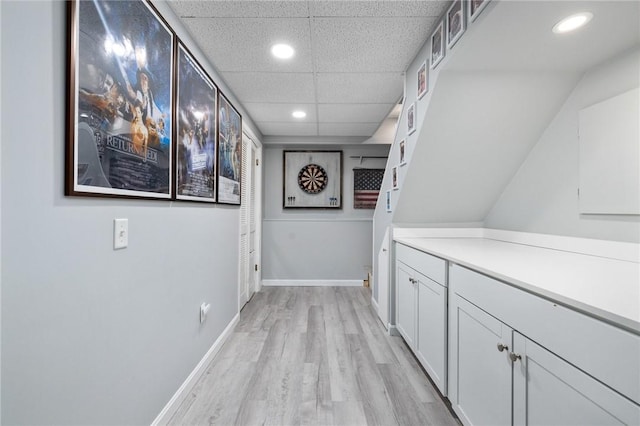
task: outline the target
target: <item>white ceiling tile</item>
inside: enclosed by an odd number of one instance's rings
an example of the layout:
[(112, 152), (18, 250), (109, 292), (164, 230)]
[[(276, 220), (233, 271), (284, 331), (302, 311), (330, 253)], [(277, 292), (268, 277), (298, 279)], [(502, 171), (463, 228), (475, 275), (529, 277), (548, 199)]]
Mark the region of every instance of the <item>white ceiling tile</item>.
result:
[(318, 72), (377, 72), (404, 71), (424, 42), (428, 37), (436, 18), (422, 17), (420, 18), (396, 18), (392, 19), (376, 18), (319, 18), (314, 21), (313, 29), (314, 49), (314, 59)]
[(291, 123), (269, 122), (258, 122), (256, 123), (263, 135), (268, 136), (316, 136), (318, 135), (316, 123)]
[(265, 103), (316, 103), (313, 78), (313, 74), (309, 73), (263, 73), (259, 72), (239, 73), (228, 72), (230, 73), (223, 73), (223, 77), (238, 98), (243, 104), (248, 102)]
[(419, 1), (415, 0), (377, 1), (370, 0), (368, 1), (313, 1), (309, 3), (309, 11), (312, 16), (319, 17), (412, 17), (427, 16), (436, 18), (442, 15), (450, 2), (446, 0)]
[[(313, 71), (311, 49), (309, 20), (300, 18), (271, 19), (249, 18), (182, 18), (192, 36), (198, 43), (200, 47), (211, 60), (215, 67), (222, 72), (231, 71), (308, 72)], [(277, 43), (286, 43), (291, 45), (296, 52), (293, 58), (284, 61), (274, 58), (270, 52), (271, 46)]]
[(305, 17), (309, 16), (309, 10), (307, 3), (302, 1), (203, 1), (183, 1), (169, 0), (170, 7), (181, 17), (218, 17), (233, 18), (238, 17), (245, 18), (252, 17), (259, 18), (282, 17)]
[[(254, 121), (259, 122), (280, 122), (303, 123), (315, 123), (317, 115), (316, 110), (316, 104), (277, 103), (242, 103)], [(300, 110), (306, 112), (307, 116), (303, 119), (297, 119), (292, 117), (292, 111)]]
[(398, 101), (403, 93), (403, 77), (401, 73), (329, 73), (325, 74), (318, 74), (317, 81), (318, 102), (323, 103), (394, 103)]
[(376, 122), (377, 123), (319, 123), (319, 136), (372, 136), (378, 127), (379, 127), (380, 123)]
[(386, 117), (394, 106), (393, 102), (383, 104), (318, 104), (318, 116), (319, 122), (336, 123), (354, 122), (355, 123), (370, 123), (374, 122), (379, 123)]

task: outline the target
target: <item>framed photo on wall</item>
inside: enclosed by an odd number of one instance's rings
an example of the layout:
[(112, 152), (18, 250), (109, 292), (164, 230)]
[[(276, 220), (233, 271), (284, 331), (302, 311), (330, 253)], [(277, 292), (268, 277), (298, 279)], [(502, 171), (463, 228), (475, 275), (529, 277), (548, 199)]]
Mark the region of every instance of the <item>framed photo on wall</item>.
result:
[(173, 144), (172, 136), (173, 70), (174, 34), (148, 1), (108, 2), (97, 0), (92, 2), (86, 1), (72, 1), (68, 3), (69, 23), (69, 82), (67, 123), (66, 172), (65, 195), (73, 195), (171, 199), (172, 194)]
[(405, 146), (405, 141), (404, 139), (399, 142), (399, 166), (402, 166), (406, 164), (406, 160), (405, 153), (406, 155)]
[(217, 202), (227, 204), (240, 205), (241, 201), (241, 181), (242, 159), (242, 117), (222, 93), (218, 91), (218, 179)]
[(391, 199), (391, 191), (389, 190), (387, 190), (385, 200), (386, 198), (386, 212), (392, 212)]
[(468, 13), (469, 21), (473, 22), (480, 14), (485, 7), (486, 7), (490, 0), (469, 0), (467, 7), (468, 9)]
[(303, 208), (342, 209), (342, 151), (283, 151), (283, 208), (290, 209)]
[(436, 28), (434, 32), (431, 37), (431, 56), (430, 60), (431, 64), (431, 68), (434, 69), (444, 57), (445, 53), (444, 36), (444, 21), (441, 21)]
[(416, 122), (415, 112), (416, 108), (415, 107), (415, 103), (414, 103), (409, 106), (409, 107), (407, 111), (407, 131), (409, 135), (416, 131)]
[(399, 188), (399, 183), (398, 166), (393, 166), (392, 169), (392, 189), (394, 190), (398, 190)]
[(216, 144), (217, 100), (217, 88), (211, 79), (184, 46), (179, 42), (178, 49), (176, 123), (177, 134), (176, 167), (176, 199), (185, 200), (211, 202), (216, 202), (216, 160), (217, 148)]
[(418, 71), (417, 77), (418, 87), (418, 91), (417, 96), (419, 100), (427, 93), (428, 89), (428, 79), (427, 64), (425, 60), (421, 66)]
[(446, 16), (447, 28), (447, 47), (450, 48), (458, 41), (464, 32), (465, 28), (464, 4), (463, 0), (454, 0), (447, 12)]

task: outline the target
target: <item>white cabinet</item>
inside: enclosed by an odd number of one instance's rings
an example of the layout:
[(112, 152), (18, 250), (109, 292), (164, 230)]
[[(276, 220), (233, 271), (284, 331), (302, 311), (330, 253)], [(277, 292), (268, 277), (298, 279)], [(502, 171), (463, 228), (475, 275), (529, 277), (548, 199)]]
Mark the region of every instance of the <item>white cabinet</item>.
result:
[(516, 332), (514, 336), (513, 408), (515, 425), (548, 425), (552, 424), (584, 426), (609, 425), (640, 425), (640, 408), (609, 388), (539, 345)]
[(414, 349), (416, 322), (416, 297), (417, 289), (416, 282), (412, 275), (414, 272), (407, 266), (398, 261), (396, 268), (397, 305), (396, 311), (397, 315), (396, 327), (410, 347)]
[(397, 244), (396, 249), (396, 328), (405, 340), (442, 394), (446, 396), (447, 329), (447, 312), (446, 265), (445, 261), (402, 245)]
[(450, 296), (449, 305), (449, 396), (454, 410), (465, 425), (504, 424), (529, 425), (587, 425), (640, 424), (640, 406), (631, 400), (637, 399), (634, 383), (640, 381), (637, 369), (640, 338), (606, 324), (465, 268), (452, 266), (449, 273)]
[(447, 288), (420, 274), (416, 276), (418, 293), (417, 326), (417, 334), (416, 356), (441, 392), (446, 396), (446, 380), (447, 332), (446, 328), (447, 320)]
[(475, 425), (511, 425), (511, 362), (509, 358), (509, 350), (512, 346), (511, 329), (504, 324), (460, 297), (454, 297), (453, 303), (449, 307), (453, 326), (450, 330), (451, 348), (451, 357), (449, 375), (449, 398), (452, 406), (464, 424)]

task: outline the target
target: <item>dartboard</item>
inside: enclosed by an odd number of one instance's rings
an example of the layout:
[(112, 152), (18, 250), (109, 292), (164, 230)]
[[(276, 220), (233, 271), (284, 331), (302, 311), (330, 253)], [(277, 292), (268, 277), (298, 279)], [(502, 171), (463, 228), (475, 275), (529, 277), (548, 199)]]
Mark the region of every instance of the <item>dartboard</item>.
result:
[(301, 169), (298, 175), (298, 185), (305, 193), (314, 194), (321, 192), (326, 187), (328, 180), (327, 174), (323, 168), (316, 164), (308, 164)]

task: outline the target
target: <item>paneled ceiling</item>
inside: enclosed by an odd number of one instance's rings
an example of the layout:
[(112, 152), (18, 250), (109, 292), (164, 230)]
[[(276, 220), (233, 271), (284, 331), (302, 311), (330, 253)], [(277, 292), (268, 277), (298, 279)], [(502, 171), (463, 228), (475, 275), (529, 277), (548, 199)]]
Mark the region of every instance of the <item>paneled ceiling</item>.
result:
[[(212, 64), (216, 68), (265, 136), (372, 136), (403, 95), (403, 73), (430, 33), (450, 2), (437, 0), (333, 1), (190, 1), (170, 0), (170, 5)], [(269, 51), (275, 43), (288, 43), (295, 49), (295, 56), (288, 60), (276, 60)], [(292, 118), (293, 110), (304, 110), (308, 115), (303, 119)]]

